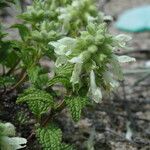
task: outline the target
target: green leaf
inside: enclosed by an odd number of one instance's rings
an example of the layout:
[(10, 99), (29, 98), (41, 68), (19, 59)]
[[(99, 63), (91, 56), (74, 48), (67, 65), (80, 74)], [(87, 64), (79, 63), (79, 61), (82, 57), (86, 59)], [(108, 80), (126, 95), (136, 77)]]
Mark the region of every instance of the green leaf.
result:
[(18, 97), (17, 102), (18, 103), (22, 102), (26, 102), (29, 106), (29, 107), (34, 114), (38, 116), (39, 116), (44, 113), (48, 111), (48, 109), (54, 106), (54, 104), (52, 96), (48, 93), (42, 90), (31, 88), (29, 89), (27, 89), (23, 94)]
[(0, 8), (8, 7), (10, 4), (11, 3), (15, 3), (15, 1), (13, 0), (1, 0), (0, 3)]
[(36, 131), (36, 135), (39, 141), (43, 148), (43, 150), (61, 150), (61, 143), (62, 137), (62, 133), (60, 129), (53, 125), (51, 125), (45, 128), (38, 128)]
[(24, 42), (30, 34), (30, 31), (28, 27), (27, 27), (23, 24), (16, 24), (10, 27), (13, 28), (17, 28), (19, 31), (21, 37)]
[(13, 68), (13, 67), (16, 63), (17, 65), (18, 59), (17, 53), (13, 50), (8, 53), (6, 59), (5, 57), (5, 62), (4, 63), (7, 67), (12, 68)]
[(65, 65), (60, 67), (56, 69), (56, 75), (58, 76), (67, 77), (67, 78), (71, 76), (73, 69), (73, 65), (71, 64), (67, 64)]
[(68, 78), (67, 77), (57, 76), (52, 79), (50, 81), (49, 79), (48, 86), (52, 86), (59, 83), (63, 84), (65, 87), (69, 87), (70, 82)]
[(27, 72), (28, 70), (28, 75), (31, 81), (31, 82), (35, 83), (37, 81), (40, 69), (38, 66), (35, 66), (28, 68)]
[(1, 55), (0, 59), (0, 63), (5, 63), (6, 60), (8, 56), (11, 49), (11, 42), (7, 41), (2, 41), (0, 38), (0, 57)]
[(87, 98), (85, 98), (77, 96), (78, 97), (74, 97), (66, 98), (65, 101), (67, 105), (68, 106), (73, 119), (73, 120), (77, 122), (80, 118), (81, 116), (81, 112), (82, 110), (87, 104), (88, 103)]
[(72, 146), (64, 143), (61, 145), (61, 150), (75, 150)]
[(14, 77), (8, 76), (4, 76), (2, 77), (1, 75), (0, 80), (0, 86), (5, 86), (3, 85), (7, 86), (11, 85), (15, 83), (15, 81)]

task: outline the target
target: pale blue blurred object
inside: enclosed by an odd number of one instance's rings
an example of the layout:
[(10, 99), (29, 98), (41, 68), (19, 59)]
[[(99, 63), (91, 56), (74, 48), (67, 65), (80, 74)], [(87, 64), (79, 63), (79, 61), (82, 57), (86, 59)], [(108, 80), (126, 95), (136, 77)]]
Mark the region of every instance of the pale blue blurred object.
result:
[(128, 10), (121, 15), (120, 15), (118, 20), (116, 24), (115, 24), (118, 29), (129, 32), (139, 32), (150, 31), (150, 5), (146, 5), (148, 6), (144, 6), (136, 8), (135, 8)]

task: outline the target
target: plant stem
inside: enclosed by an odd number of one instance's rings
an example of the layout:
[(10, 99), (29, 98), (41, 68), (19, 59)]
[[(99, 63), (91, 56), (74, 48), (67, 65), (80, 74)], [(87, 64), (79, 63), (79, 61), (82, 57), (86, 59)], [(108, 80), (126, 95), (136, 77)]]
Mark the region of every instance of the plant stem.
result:
[(12, 86), (10, 90), (12, 91), (13, 90), (22, 84), (25, 80), (27, 76), (26, 72), (24, 71), (23, 70), (20, 80), (13, 86)]
[(43, 127), (47, 125), (49, 121), (50, 123), (50, 120), (52, 120), (54, 116), (60, 112), (64, 109), (66, 105), (65, 106), (65, 101), (63, 100), (56, 108), (52, 110), (50, 114), (45, 120), (42, 125)]

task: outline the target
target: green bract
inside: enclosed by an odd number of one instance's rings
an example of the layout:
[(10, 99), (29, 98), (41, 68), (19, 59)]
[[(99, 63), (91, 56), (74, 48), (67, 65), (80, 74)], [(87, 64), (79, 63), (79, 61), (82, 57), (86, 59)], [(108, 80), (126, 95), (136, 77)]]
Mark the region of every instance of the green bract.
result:
[(97, 21), (99, 16), (98, 13), (97, 9), (96, 11), (96, 6), (93, 5), (94, 0), (74, 0), (71, 5), (67, 5), (66, 7), (62, 7), (58, 8), (57, 12), (59, 13), (58, 19), (63, 25), (63, 30), (65, 33), (69, 33), (69, 32), (74, 36), (76, 36), (77, 35), (79, 30), (85, 27), (89, 21), (94, 22), (92, 21)]

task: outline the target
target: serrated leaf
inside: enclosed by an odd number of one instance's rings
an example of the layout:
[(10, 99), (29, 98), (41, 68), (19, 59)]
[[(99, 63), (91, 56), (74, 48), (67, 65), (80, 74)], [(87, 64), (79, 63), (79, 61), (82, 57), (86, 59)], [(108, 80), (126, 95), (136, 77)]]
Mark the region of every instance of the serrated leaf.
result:
[(52, 96), (48, 93), (44, 91), (37, 89), (27, 89), (29, 90), (25, 91), (25, 93), (21, 95), (20, 96), (17, 100), (17, 103), (24, 102), (26, 102), (29, 106), (29, 107), (34, 114), (38, 116), (39, 116), (44, 113), (47, 112), (50, 107), (53, 107), (54, 104)]
[(28, 68), (27, 72), (28, 70), (28, 75), (31, 81), (34, 83), (37, 81), (38, 77), (38, 76), (40, 69), (38, 66), (35, 66), (33, 67)]
[(62, 144), (61, 145), (61, 150), (75, 150), (72, 146), (64, 143)]
[(61, 150), (61, 143), (62, 137), (62, 133), (60, 129), (52, 125), (49, 126), (45, 128), (38, 128), (36, 131), (36, 136), (37, 136), (39, 141), (43, 148), (43, 150)]
[(49, 79), (48, 86), (52, 86), (59, 83), (63, 84), (65, 87), (69, 87), (69, 82), (70, 84), (69, 80), (65, 77), (57, 76), (52, 79), (50, 81)]
[(67, 64), (65, 65), (60, 67), (56, 69), (56, 75), (59, 76), (66, 77), (70, 77), (72, 73), (73, 69), (73, 65), (71, 64)]
[(73, 120), (77, 122), (80, 118), (81, 116), (81, 112), (84, 107), (85, 107), (88, 102), (87, 103), (87, 98), (80, 97), (78, 96), (79, 97), (74, 97), (66, 98), (65, 103), (66, 101), (66, 103), (69, 108), (71, 115), (73, 119)]

